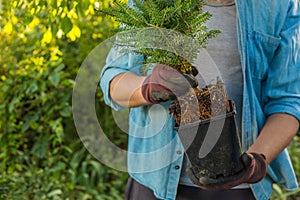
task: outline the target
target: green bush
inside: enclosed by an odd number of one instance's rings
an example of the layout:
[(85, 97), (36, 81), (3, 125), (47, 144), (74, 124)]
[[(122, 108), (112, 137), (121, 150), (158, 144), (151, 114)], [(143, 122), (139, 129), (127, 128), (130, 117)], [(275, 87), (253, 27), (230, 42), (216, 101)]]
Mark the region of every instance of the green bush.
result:
[[(1, 19), (0, 46), (1, 50), (0, 65), (0, 143), (1, 147), (0, 158), (0, 198), (9, 199), (122, 199), (127, 174), (116, 171), (105, 166), (95, 159), (86, 151), (77, 135), (72, 116), (71, 100), (75, 77), (82, 62), (87, 55), (95, 46), (109, 36), (109, 30), (117, 25), (94, 14), (94, 1), (84, 0), (76, 0), (28, 1), (17, 0), (1, 2)], [(96, 98), (102, 108), (109, 109), (99, 98), (100, 92)], [(119, 133), (112, 131), (110, 137)], [(124, 138), (119, 144), (125, 143)], [(105, 2), (98, 2), (105, 6)]]
[[(300, 150), (300, 137), (298, 136), (296, 136), (288, 147), (289, 152), (291, 156), (291, 158), (296, 175), (298, 179), (298, 183), (300, 184), (299, 179), (300, 181), (300, 156), (299, 158)], [(274, 187), (274, 191), (272, 195), (272, 200), (299, 200), (300, 198), (300, 188), (294, 191), (286, 191), (281, 187), (279, 185), (275, 185), (274, 183), (273, 189)]]

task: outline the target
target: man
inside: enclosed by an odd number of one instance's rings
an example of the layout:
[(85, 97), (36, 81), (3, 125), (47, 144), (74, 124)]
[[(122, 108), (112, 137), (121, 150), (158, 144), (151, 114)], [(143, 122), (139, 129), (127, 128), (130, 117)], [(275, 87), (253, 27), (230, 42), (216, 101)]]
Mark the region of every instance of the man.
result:
[[(246, 153), (241, 159), (248, 163), (242, 172), (228, 179), (216, 179), (198, 180), (199, 184), (195, 185), (187, 178), (186, 171), (187, 160), (184, 155), (184, 151), (177, 134), (173, 129), (174, 121), (167, 113), (169, 104), (168, 97), (172, 97), (172, 91), (186, 92), (188, 88), (179, 74), (175, 71), (170, 72), (166, 66), (157, 65), (146, 76), (140, 75), (139, 66), (144, 57), (134, 54), (127, 54), (120, 57), (120, 53), (116, 49), (112, 49), (107, 59), (106, 65), (101, 76), (101, 86), (106, 102), (115, 109), (121, 109), (125, 107), (131, 107), (129, 136), (129, 156), (128, 164), (130, 176), (127, 191), (127, 199), (257, 199), (262, 200), (269, 199), (272, 191), (272, 183), (276, 182), (291, 190), (298, 187), (297, 182), (286, 148), (298, 130), (300, 117), (300, 5), (298, 0), (283, 0), (279, 1), (265, 0), (236, 0), (234, 5), (232, 1), (209, 0), (205, 9), (213, 13), (213, 17), (209, 25), (222, 31), (221, 36), (209, 42), (207, 50), (215, 61), (220, 70), (228, 92), (228, 96), (236, 101), (239, 115), (238, 119), (242, 136), (243, 149)], [(177, 78), (178, 83), (170, 83), (167, 77)], [(136, 156), (136, 154), (144, 154), (147, 156)], [(155, 125), (162, 121), (159, 127)]]

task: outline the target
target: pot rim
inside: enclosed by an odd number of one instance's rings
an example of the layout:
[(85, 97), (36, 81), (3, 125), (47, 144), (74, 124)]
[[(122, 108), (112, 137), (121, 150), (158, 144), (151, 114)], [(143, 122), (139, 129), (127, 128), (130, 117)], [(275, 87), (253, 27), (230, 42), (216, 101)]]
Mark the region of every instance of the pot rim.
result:
[(227, 118), (234, 116), (236, 113), (236, 108), (233, 100), (228, 100), (230, 104), (231, 109), (232, 111), (228, 113), (220, 115), (214, 116), (210, 118), (202, 120), (200, 120), (187, 124), (178, 126), (174, 126), (174, 129), (178, 131), (180, 129), (186, 129), (191, 127), (198, 126), (202, 124), (206, 124), (212, 122)]

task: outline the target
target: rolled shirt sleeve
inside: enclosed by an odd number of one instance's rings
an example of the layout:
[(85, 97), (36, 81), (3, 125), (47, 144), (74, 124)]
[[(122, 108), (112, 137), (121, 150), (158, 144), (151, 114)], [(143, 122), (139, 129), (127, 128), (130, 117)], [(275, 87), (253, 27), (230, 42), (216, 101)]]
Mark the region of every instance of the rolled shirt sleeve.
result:
[(300, 15), (299, 9), (295, 9), (295, 7), (300, 6), (298, 2), (297, 5), (291, 5), (286, 21), (285, 25), (282, 30), (280, 35), (281, 41), (274, 58), (273, 59), (270, 66), (263, 94), (265, 101), (264, 111), (266, 115), (270, 115), (276, 113), (286, 113), (291, 115), (295, 117), (300, 121), (300, 19), (299, 21)]
[(121, 53), (120, 49), (116, 47), (113, 47), (110, 51), (107, 57), (105, 66), (104, 67), (101, 73), (100, 78), (100, 87), (103, 93), (105, 103), (111, 107), (115, 110), (120, 110), (125, 108), (119, 105), (111, 99), (110, 94), (110, 82), (111, 82), (113, 78), (122, 73), (129, 72), (131, 72), (136, 74), (140, 74), (140, 69), (143, 63), (143, 56), (135, 53)]

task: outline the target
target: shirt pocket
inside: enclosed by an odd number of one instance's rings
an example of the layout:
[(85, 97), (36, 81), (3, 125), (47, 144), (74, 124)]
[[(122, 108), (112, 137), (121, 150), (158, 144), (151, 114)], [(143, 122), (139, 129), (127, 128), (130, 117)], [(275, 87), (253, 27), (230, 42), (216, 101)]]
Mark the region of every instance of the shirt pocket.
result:
[(258, 31), (249, 31), (248, 34), (250, 42), (250, 51), (249, 55), (250, 69), (252, 78), (262, 80), (266, 78), (268, 73), (268, 68), (271, 62), (280, 43), (281, 39), (280, 37), (276, 37), (268, 34), (262, 33)]

